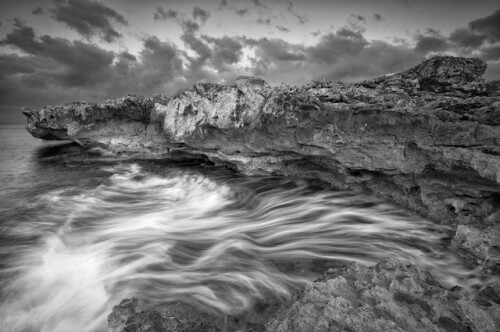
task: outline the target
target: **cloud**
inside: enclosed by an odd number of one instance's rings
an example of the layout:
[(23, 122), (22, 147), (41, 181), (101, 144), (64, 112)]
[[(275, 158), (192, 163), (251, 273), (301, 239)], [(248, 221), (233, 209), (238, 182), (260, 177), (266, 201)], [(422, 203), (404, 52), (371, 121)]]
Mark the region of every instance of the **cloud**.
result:
[(498, 46), (486, 47), (482, 49), (483, 55), (483, 59), (487, 61), (499, 61), (500, 59), (500, 45), (496, 45)]
[[(436, 30), (428, 29), (413, 36), (413, 40), (397, 44), (365, 38), (364, 20), (354, 14), (347, 25), (335, 31), (316, 31), (313, 44), (292, 43), (279, 38), (251, 38), (243, 36), (212, 36), (202, 33), (203, 18), (193, 10), (192, 15), (170, 14), (168, 10), (162, 10), (180, 25), (182, 32), (180, 39), (184, 45), (178, 45), (154, 36), (143, 37), (141, 51), (132, 54), (127, 51), (111, 52), (89, 42), (39, 35), (29, 26), (16, 19), (13, 28), (0, 42), (2, 46), (16, 49), (16, 54), (0, 54), (0, 110), (24, 106), (41, 106), (48, 103), (58, 104), (73, 100), (97, 101), (130, 93), (149, 95), (159, 92), (170, 94), (199, 82), (210, 82), (231, 83), (237, 75), (248, 75), (259, 76), (274, 85), (282, 83), (298, 84), (321, 78), (353, 82), (407, 69), (434, 53), (450, 53), (478, 55), (490, 62), (500, 60), (500, 47), (496, 44), (488, 42), (494, 38), (487, 20), (478, 19), (480, 28), (467, 26), (457, 30), (446, 36)], [(274, 24), (264, 11), (258, 12), (263, 23), (286, 33), (288, 28)], [(490, 63), (487, 75), (490, 79), (500, 72), (500, 66)], [(233, 13), (234, 9), (227, 5), (227, 10)], [(157, 9), (156, 14), (161, 15), (162, 11)]]
[(442, 52), (447, 50), (451, 47), (445, 37), (441, 35), (441, 33), (435, 30), (431, 29), (427, 29), (426, 34), (419, 34), (415, 36), (417, 42), (414, 50), (420, 53), (438, 52)]
[(120, 57), (125, 59), (129, 61), (137, 61), (137, 57), (125, 51), (124, 51), (120, 53)]
[(177, 18), (179, 14), (177, 11), (170, 9), (167, 11), (162, 7), (157, 7), (155, 12), (154, 15), (154, 20), (164, 20), (173, 19)]
[(167, 41), (160, 41), (156, 36), (144, 38), (142, 51), (136, 56), (125, 51), (118, 54), (102, 49), (96, 45), (77, 40), (72, 41), (62, 38), (55, 38), (45, 35), (36, 37), (32, 28), (17, 21), (14, 28), (0, 43), (21, 50), (25, 55), (11, 54), (0, 55), (0, 107), (2, 111), (9, 112), (9, 118), (20, 120), (18, 109), (23, 106), (38, 107), (48, 104), (58, 104), (76, 100), (84, 100), (97, 101), (109, 98), (116, 98), (129, 92), (148, 95), (158, 92), (172, 92), (182, 87), (183, 67), (183, 53), (173, 44)]
[(134, 90), (144, 93), (152, 91), (156, 92), (164, 90), (166, 85), (172, 82), (176, 76), (181, 76), (183, 67), (180, 52), (175, 45), (169, 42), (160, 41), (157, 37), (152, 36), (145, 39), (143, 43), (143, 49), (139, 54), (140, 62), (128, 72), (133, 74), (135, 82), (127, 81), (128, 88), (135, 88)]
[(122, 37), (113, 27), (112, 21), (126, 26), (128, 23), (123, 16), (112, 9), (98, 2), (90, 0), (54, 0), (55, 8), (48, 9), (52, 13), (52, 17), (59, 22), (66, 24), (69, 28), (73, 29), (79, 33), (84, 37), (88, 39), (93, 36), (98, 35), (105, 41), (110, 43)]
[(292, 1), (291, 0), (287, 0), (288, 5), (287, 6), (287, 11), (290, 13), (298, 20), (299, 24), (303, 25), (304, 24), (308, 21), (308, 17), (305, 15), (298, 14), (294, 9), (294, 5)]
[(259, 17), (256, 21), (257, 24), (261, 25), (265, 25), (270, 26), (271, 24), (271, 20), (270, 18), (266, 18), (266, 19)]
[(451, 51), (455, 54), (463, 56), (470, 56), (479, 57), (487, 61), (496, 61), (500, 60), (500, 46), (496, 43), (500, 42), (500, 10), (496, 10), (493, 14), (472, 21), (465, 27), (457, 29), (446, 38), (429, 28), (426, 36), (422, 36), (418, 37), (417, 50), (424, 52), (432, 51), (441, 52)]
[(368, 43), (361, 33), (347, 28), (343, 28), (334, 33), (329, 33), (322, 36), (317, 44), (308, 48), (307, 51), (310, 56), (311, 60), (317, 62), (325, 64), (332, 64), (337, 62), (341, 58), (346, 56), (351, 57), (357, 55)]
[(378, 21), (383, 21), (386, 19), (381, 15), (376, 13), (374, 14), (373, 15), (375, 20)]
[(54, 38), (47, 35), (42, 36), (37, 40), (32, 28), (24, 25), (20, 22), (16, 20), (14, 30), (5, 37), (0, 43), (14, 47), (32, 56), (39, 58), (51, 60), (51, 64), (56, 63), (59, 65), (59, 70), (48, 73), (44, 73), (50, 83), (66, 87), (88, 86), (100, 81), (105, 77), (108, 68), (112, 63), (114, 56), (112, 52), (106, 51), (92, 44), (84, 43), (80, 41), (69, 42), (68, 40), (61, 38)]
[(267, 6), (263, 4), (258, 0), (252, 0), (253, 3), (255, 7), (264, 8), (268, 8)]
[(407, 69), (424, 60), (426, 56), (415, 53), (412, 49), (405, 46), (397, 46), (381, 41), (374, 41), (361, 48), (354, 56), (346, 57), (341, 57), (326, 71), (316, 73), (316, 78), (324, 77), (328, 79), (352, 82), (356, 82), (390, 73), (398, 72)]
[(228, 7), (228, 3), (227, 0), (222, 0), (220, 4), (218, 9), (223, 9), (227, 7)]
[(283, 26), (279, 25), (275, 25), (276, 29), (277, 29), (282, 32), (286, 32), (285, 33), (292, 31), (291, 30)]
[(35, 53), (39, 51), (39, 45), (34, 42), (35, 34), (33, 28), (25, 25), (19, 19), (15, 18), (14, 21), (14, 28), (12, 32), (8, 33), (4, 40), (0, 41), (0, 45), (7, 45), (14, 46), (23, 51), (29, 54)]
[(45, 13), (45, 9), (42, 7), (39, 7), (35, 8), (32, 12), (33, 15), (41, 15)]
[(181, 21), (181, 27), (185, 34), (191, 34), (199, 30), (200, 28), (199, 24), (191, 20), (188, 19), (186, 20)]
[(450, 34), (449, 39), (452, 43), (454, 43), (460, 47), (469, 48), (477, 48), (482, 45), (485, 40), (486, 40), (486, 36), (474, 32), (467, 28), (461, 28), (456, 30)]
[(208, 19), (210, 17), (210, 13), (208, 11), (204, 10), (199, 7), (194, 7), (192, 14), (194, 20), (198, 19), (202, 22), (205, 23)]
[(469, 23), (470, 30), (483, 34), (486, 37), (493, 42), (500, 41), (500, 9), (491, 15), (475, 20)]
[(281, 39), (273, 38), (275, 39), (262, 38), (257, 40), (247, 40), (247, 45), (250, 45), (256, 48), (256, 55), (260, 58), (260, 62), (263, 64), (268, 65), (275, 61), (282, 61), (286, 62), (293, 61), (301, 61), (306, 59), (302, 45), (295, 45), (287, 42)]
[(225, 36), (221, 38), (217, 38), (211, 37), (205, 35), (201, 37), (210, 44), (212, 54), (211, 61), (211, 65), (215, 68), (220, 71), (226, 71), (230, 69), (227, 65), (233, 65), (237, 63), (241, 60), (243, 53), (243, 48), (244, 46), (243, 39), (236, 37), (231, 37)]
[(242, 9), (235, 9), (235, 13), (240, 16), (244, 16), (248, 14), (249, 13), (249, 9), (248, 8), (244, 8)]
[(366, 19), (365, 17), (360, 15), (356, 15), (352, 14), (350, 17), (356, 21), (361, 22), (366, 24)]

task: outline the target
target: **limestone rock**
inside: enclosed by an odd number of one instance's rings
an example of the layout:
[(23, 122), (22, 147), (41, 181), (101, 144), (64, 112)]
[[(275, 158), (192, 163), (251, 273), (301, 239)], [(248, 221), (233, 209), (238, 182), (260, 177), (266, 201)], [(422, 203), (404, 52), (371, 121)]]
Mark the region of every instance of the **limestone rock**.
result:
[(281, 331), (285, 332), (302, 331), (354, 331), (358, 332), (373, 331), (494, 331), (500, 330), (500, 302), (498, 296), (498, 283), (478, 295), (459, 287), (447, 289), (436, 283), (430, 274), (407, 263), (395, 260), (391, 260), (372, 267), (366, 267), (353, 263), (347, 267), (329, 269), (322, 279), (311, 284), (281, 309), (279, 313), (267, 323), (267, 331)]
[(421, 89), (438, 92), (455, 91), (459, 90), (476, 94), (484, 93), (486, 89), (482, 76), (486, 69), (486, 64), (481, 60), (477, 59), (457, 58), (449, 56), (436, 56), (404, 72), (402, 75), (408, 78), (414, 78), (418, 80)]
[(195, 332), (199, 331), (212, 332), (219, 332), (220, 330), (213, 322), (201, 319), (181, 320), (167, 312), (160, 313), (157, 311), (137, 311), (138, 303), (137, 299), (133, 298), (123, 300), (120, 304), (114, 307), (112, 312), (108, 317), (108, 327), (110, 332)]

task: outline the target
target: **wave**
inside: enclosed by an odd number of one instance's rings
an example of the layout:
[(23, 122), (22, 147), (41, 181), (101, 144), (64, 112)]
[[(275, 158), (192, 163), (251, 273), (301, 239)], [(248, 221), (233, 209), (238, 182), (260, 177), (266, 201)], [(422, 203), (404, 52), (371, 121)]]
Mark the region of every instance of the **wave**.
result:
[[(12, 331), (98, 331), (106, 329), (106, 314), (123, 298), (138, 297), (145, 306), (153, 307), (164, 304), (180, 302), (230, 315), (240, 314), (251, 309), (258, 301), (278, 301), (288, 298), (293, 290), (316, 278), (325, 267), (352, 261), (370, 265), (391, 257), (401, 258), (427, 269), (440, 281), (452, 285), (470, 286), (479, 281), (452, 256), (443, 250), (451, 229), (431, 223), (367, 195), (312, 188), (304, 183), (285, 179), (207, 175), (170, 168), (159, 175), (145, 170), (138, 164), (102, 167), (109, 175), (104, 182), (93, 188), (81, 189), (76, 186), (52, 191), (39, 196), (31, 222), (11, 226), (1, 231), (5, 235), (18, 240), (12, 252), (1, 252), (8, 260), (0, 276), (3, 302), (0, 306), (0, 323)], [(24, 243), (21, 239), (34, 236), (38, 240)]]

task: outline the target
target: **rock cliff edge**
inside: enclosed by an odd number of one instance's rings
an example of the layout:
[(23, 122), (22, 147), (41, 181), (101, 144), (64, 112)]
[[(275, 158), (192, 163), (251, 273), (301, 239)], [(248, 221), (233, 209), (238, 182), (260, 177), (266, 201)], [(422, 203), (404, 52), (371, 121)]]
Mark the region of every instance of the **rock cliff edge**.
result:
[(500, 217), (500, 81), (485, 82), (482, 76), (487, 64), (477, 59), (446, 57), (434, 57), (408, 70), (354, 84), (337, 83), (329, 81), (313, 82), (300, 87), (288, 86), (272, 88), (262, 79), (241, 76), (231, 85), (200, 83), (171, 97), (156, 95), (149, 98), (130, 96), (97, 104), (80, 102), (59, 106), (23, 110), (28, 122), (27, 129), (35, 138), (71, 140), (85, 147), (98, 147), (114, 153), (143, 157), (179, 158), (202, 157), (248, 174), (269, 174), (320, 180), (341, 189), (365, 190), (413, 210), (437, 222), (455, 226), (456, 231), (451, 246), (465, 260), (494, 271), (499, 269)]

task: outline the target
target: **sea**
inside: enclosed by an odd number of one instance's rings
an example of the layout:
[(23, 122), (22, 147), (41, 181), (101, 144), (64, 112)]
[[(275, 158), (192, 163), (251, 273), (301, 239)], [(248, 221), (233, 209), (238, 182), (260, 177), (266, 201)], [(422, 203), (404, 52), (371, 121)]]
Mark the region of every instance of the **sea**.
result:
[(0, 125), (0, 330), (7, 332), (84, 332), (107, 331), (107, 316), (122, 299), (136, 297), (142, 308), (150, 309), (177, 303), (228, 316), (250, 313), (258, 303), (287, 301), (294, 292), (320, 276), (326, 269), (355, 261), (368, 266), (392, 258), (403, 259), (429, 271), (442, 284), (469, 287), (479, 281), (447, 249), (453, 230), (445, 226), (439, 226), (419, 216), (367, 194), (335, 190), (327, 186), (278, 177), (246, 176), (227, 169), (208, 164), (182, 163), (165, 160), (138, 160), (99, 154), (67, 141), (44, 141), (32, 138), (22, 125)]

